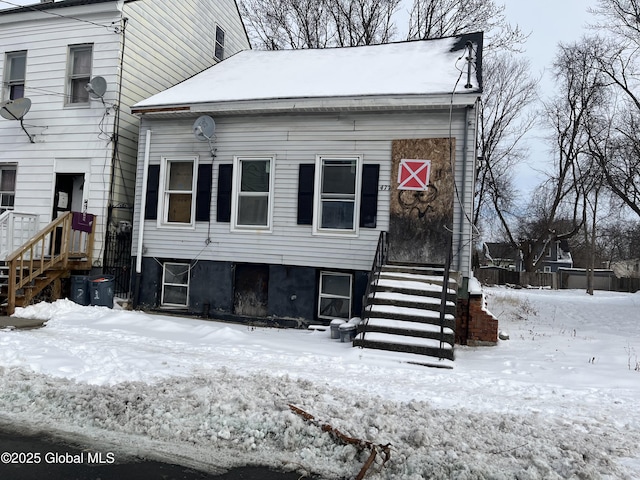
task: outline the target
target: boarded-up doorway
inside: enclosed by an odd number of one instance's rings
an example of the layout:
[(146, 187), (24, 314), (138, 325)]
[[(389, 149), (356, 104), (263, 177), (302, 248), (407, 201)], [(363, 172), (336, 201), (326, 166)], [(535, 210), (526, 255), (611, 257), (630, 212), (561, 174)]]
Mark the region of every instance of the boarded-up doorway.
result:
[[(417, 139), (396, 140), (392, 142), (392, 167), (389, 235), (389, 257), (390, 261), (418, 263), (433, 263), (444, 264), (446, 259), (446, 250), (453, 221), (454, 184), (453, 179), (453, 156), (449, 152), (455, 152), (455, 139), (443, 138)], [(400, 180), (401, 162), (403, 160), (423, 160), (429, 162), (429, 179), (424, 188), (420, 188), (420, 181), (413, 182), (413, 188), (407, 190)]]
[(269, 267), (266, 265), (242, 264), (235, 265), (234, 292), (234, 314), (253, 317), (267, 317)]

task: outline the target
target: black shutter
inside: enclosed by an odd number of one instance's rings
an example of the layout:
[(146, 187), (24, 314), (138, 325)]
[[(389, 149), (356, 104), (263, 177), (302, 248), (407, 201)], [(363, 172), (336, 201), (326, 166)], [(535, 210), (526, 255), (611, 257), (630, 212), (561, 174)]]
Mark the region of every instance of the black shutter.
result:
[(211, 189), (212, 164), (200, 164), (198, 167), (197, 188), (196, 201), (196, 210), (195, 221), (208, 221), (210, 217)]
[(149, 165), (148, 169), (147, 178), (146, 207), (145, 207), (144, 218), (150, 220), (157, 219), (158, 198), (160, 165)]
[(298, 192), (298, 214), (297, 223), (301, 225), (311, 225), (313, 221), (314, 180), (315, 168), (315, 164), (300, 164), (299, 167)]
[(379, 174), (379, 165), (375, 164), (363, 164), (360, 213), (360, 227), (369, 228), (375, 228), (377, 219), (378, 182)]
[(231, 202), (232, 186), (233, 168), (233, 164), (220, 164), (219, 169), (218, 186), (217, 201), (216, 218), (218, 222), (230, 222), (231, 212)]

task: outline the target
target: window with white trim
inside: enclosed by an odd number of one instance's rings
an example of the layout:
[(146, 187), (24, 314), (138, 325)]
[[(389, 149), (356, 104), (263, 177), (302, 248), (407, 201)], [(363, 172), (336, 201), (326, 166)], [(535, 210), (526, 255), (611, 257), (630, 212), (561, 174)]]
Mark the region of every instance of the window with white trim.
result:
[(362, 162), (362, 156), (326, 156), (318, 155), (316, 161), (316, 173), (314, 193), (314, 207), (316, 211), (314, 215), (314, 233), (350, 233), (357, 234), (359, 222), (360, 195)]
[(92, 67), (92, 54), (93, 46), (90, 44), (78, 45), (69, 46), (69, 51), (67, 71), (67, 94), (66, 105), (81, 105), (89, 103), (89, 93), (85, 87), (90, 82)]
[(221, 62), (224, 58), (224, 54), (225, 32), (220, 26), (216, 26), (215, 34), (214, 47), (214, 57)]
[(163, 213), (157, 217), (160, 224), (167, 226), (180, 226), (193, 227), (195, 215), (195, 198), (197, 175), (196, 176), (198, 156), (191, 156), (187, 157), (162, 157), (160, 173), (160, 190), (159, 198), (160, 206), (159, 211)]
[(340, 318), (349, 319), (351, 314), (352, 290), (352, 275), (343, 273), (322, 271), (320, 275), (319, 297), (318, 304), (318, 317), (327, 319)]
[(552, 271), (552, 270), (551, 266), (544, 266), (544, 273), (551, 273)]
[(162, 306), (168, 306), (183, 307), (188, 305), (189, 290), (190, 268), (190, 264), (166, 262), (163, 265), (162, 289), (161, 302)]
[(238, 156), (234, 157), (232, 203), (232, 223), (233, 229), (242, 230), (269, 230), (271, 226), (272, 207), (273, 199), (274, 165), (275, 161), (274, 157), (244, 157)]
[(5, 61), (3, 98), (7, 100), (15, 100), (25, 97), (26, 60), (27, 56), (27, 51), (21, 51), (19, 52), (11, 52), (6, 54)]
[(16, 165), (4, 166), (0, 166), (0, 214), (4, 213), (5, 211), (14, 209), (16, 177)]

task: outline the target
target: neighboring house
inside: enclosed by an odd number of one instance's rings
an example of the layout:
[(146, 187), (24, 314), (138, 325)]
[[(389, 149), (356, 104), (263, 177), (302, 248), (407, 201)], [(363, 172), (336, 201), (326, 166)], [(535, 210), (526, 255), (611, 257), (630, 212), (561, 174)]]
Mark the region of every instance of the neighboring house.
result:
[(617, 261), (611, 263), (611, 268), (614, 272), (617, 277), (624, 278), (640, 278), (640, 258), (636, 258), (634, 259), (630, 259)]
[(543, 255), (543, 258), (537, 269), (538, 272), (553, 273), (558, 272), (558, 269), (563, 268), (573, 268), (573, 260), (570, 251), (569, 243), (565, 240), (557, 240), (549, 243)]
[(134, 262), (137, 275), (134, 297), (137, 307), (177, 309), (204, 316), (257, 317), (295, 325), (360, 315), (367, 280), (382, 232), (389, 232), (389, 259), (400, 262), (444, 264), (451, 230), (453, 247), (452, 270), (468, 279), (471, 269), (472, 227), (469, 220), (473, 205), (478, 103), (481, 90), (481, 33), (451, 38), (357, 47), (310, 50), (242, 52), (176, 86), (136, 104), (131, 111), (141, 116), (134, 225)]
[[(249, 46), (235, 0), (184, 0), (177, 2), (146, 0), (63, 0), (43, 2), (0, 11), (0, 76), (2, 80), (0, 134), (0, 211), (35, 215), (35, 230), (42, 228), (65, 211), (86, 212), (97, 215), (92, 267), (109, 270), (115, 265), (103, 265), (110, 248), (106, 241), (117, 233), (128, 233), (132, 222), (138, 141), (139, 119), (130, 112), (131, 105), (184, 80)], [(130, 235), (121, 253), (126, 257), (126, 279), (130, 278)], [(9, 250), (19, 247), (19, 243), (2, 247), (3, 260)]]
[(487, 242), (483, 244), (483, 249), (481, 261), (481, 265), (485, 267), (498, 267), (517, 272), (523, 271), (523, 264), (521, 252), (509, 242)]

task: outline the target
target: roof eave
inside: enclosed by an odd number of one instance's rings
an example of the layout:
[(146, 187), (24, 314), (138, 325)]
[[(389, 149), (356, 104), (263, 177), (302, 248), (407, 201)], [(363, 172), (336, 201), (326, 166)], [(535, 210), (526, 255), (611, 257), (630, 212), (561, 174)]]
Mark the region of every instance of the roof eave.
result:
[(184, 104), (176, 104), (133, 106), (131, 110), (133, 114), (144, 115), (169, 115), (195, 113), (241, 114), (248, 113), (279, 113), (337, 111), (371, 111), (394, 110), (415, 110), (441, 108), (452, 106), (456, 107), (473, 106), (481, 95), (477, 89), (468, 92), (454, 94), (404, 95), (301, 98), (252, 100), (241, 100)]

